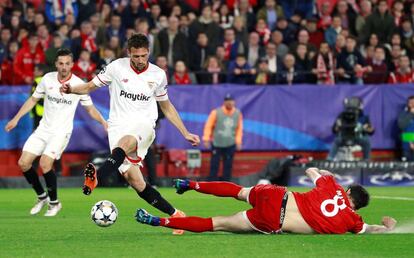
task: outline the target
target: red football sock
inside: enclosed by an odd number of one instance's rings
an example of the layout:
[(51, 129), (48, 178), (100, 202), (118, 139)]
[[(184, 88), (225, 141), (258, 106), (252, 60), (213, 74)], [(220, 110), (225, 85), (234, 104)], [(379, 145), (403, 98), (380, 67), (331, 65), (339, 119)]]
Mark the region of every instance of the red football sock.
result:
[(172, 228), (177, 229), (181, 229), (194, 232), (198, 232), (213, 231), (213, 225), (212, 218), (190, 217), (181, 217), (177, 218), (160, 218), (160, 226)]
[(228, 182), (202, 182), (190, 181), (189, 187), (192, 189), (196, 190), (198, 192), (215, 195), (215, 196), (226, 197), (232, 197), (237, 198), (239, 193), (242, 188), (242, 187), (236, 184)]

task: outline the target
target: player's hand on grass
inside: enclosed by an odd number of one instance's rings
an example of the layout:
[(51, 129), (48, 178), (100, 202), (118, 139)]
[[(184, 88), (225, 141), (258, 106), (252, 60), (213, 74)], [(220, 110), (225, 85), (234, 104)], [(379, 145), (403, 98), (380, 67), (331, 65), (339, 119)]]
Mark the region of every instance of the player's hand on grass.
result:
[(384, 216), (382, 219), (382, 223), (388, 230), (392, 230), (394, 229), (396, 224), (397, 224), (397, 221), (393, 218), (388, 216)]
[(18, 122), (18, 121), (19, 120), (13, 119), (11, 120), (6, 124), (5, 129), (6, 132), (9, 132), (17, 126)]
[(192, 146), (198, 146), (200, 142), (200, 140), (199, 136), (194, 134), (188, 133), (185, 137), (186, 140), (190, 142)]
[(59, 89), (60, 93), (63, 94), (70, 94), (71, 92), (71, 88), (69, 84), (62, 84), (60, 88)]

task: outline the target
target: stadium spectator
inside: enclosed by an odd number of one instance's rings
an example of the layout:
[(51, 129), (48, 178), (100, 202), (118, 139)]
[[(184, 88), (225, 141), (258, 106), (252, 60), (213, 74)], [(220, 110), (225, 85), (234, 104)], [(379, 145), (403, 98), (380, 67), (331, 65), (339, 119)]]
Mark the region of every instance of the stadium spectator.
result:
[(170, 78), (173, 73), (173, 69), (168, 66), (168, 61), (166, 56), (158, 56), (155, 61), (155, 64), (163, 70), (166, 74), (166, 76), (169, 83), (171, 78)]
[(303, 0), (299, 1), (285, 0), (279, 0), (279, 2), (283, 9), (285, 15), (288, 19), (297, 14), (298, 14), (302, 17), (309, 18), (313, 15), (312, 14), (314, 2), (313, 0)]
[(341, 20), (339, 16), (334, 16), (332, 20), (331, 26), (325, 30), (325, 34), (324, 34), (326, 42), (328, 43), (330, 47), (334, 47), (335, 46), (337, 37), (341, 32), (342, 31)]
[(335, 84), (334, 69), (335, 71), (335, 59), (331, 51), (327, 42), (322, 42), (319, 49), (319, 52), (316, 58), (316, 65), (315, 70), (313, 70), (317, 77), (317, 82), (318, 84), (327, 85), (331, 85)]
[(125, 30), (123, 26), (122, 25), (122, 19), (120, 15), (112, 15), (110, 19), (110, 23), (108, 27), (104, 26), (101, 26), (98, 30), (96, 38), (96, 42), (101, 46), (107, 44), (112, 36), (118, 37), (120, 39), (120, 43), (123, 45), (126, 39)]
[(122, 19), (122, 23), (125, 29), (126, 28), (133, 28), (134, 26), (134, 21), (137, 19), (147, 18), (147, 13), (142, 5), (140, 0), (130, 0), (128, 6), (123, 10), (121, 15)]
[(189, 29), (190, 21), (187, 15), (181, 15), (179, 18), (179, 31), (183, 33), (186, 37), (187, 39), (189, 36)]
[(290, 51), (291, 53), (295, 53), (297, 48), (299, 44), (303, 44), (306, 45), (308, 52), (309, 58), (313, 58), (316, 54), (317, 50), (315, 46), (309, 42), (310, 37), (309, 36), (309, 32), (305, 29), (300, 29), (297, 35), (297, 42), (294, 43), (290, 45)]
[(237, 55), (239, 54), (243, 54), (244, 52), (244, 48), (243, 44), (239, 41), (236, 40), (235, 36), (235, 32), (233, 28), (229, 28), (224, 31), (224, 40), (221, 46), (223, 46), (225, 51), (225, 54), (224, 59), (227, 61), (231, 61), (235, 60)]
[(236, 57), (235, 61), (231, 61), (229, 64), (228, 71), (228, 76), (227, 81), (231, 83), (242, 84), (247, 84), (252, 83), (256, 70), (248, 64), (246, 58), (243, 54), (240, 54)]
[(13, 67), (13, 63), (15, 59), (17, 53), (19, 49), (19, 45), (17, 41), (11, 41), (8, 46), (8, 49), (7, 54), (3, 60), (1, 64), (2, 77), (1, 78), (1, 84), (6, 85), (16, 85), (21, 83), (19, 79), (21, 79), (16, 77), (16, 72)]
[(399, 57), (399, 59), (398, 68), (394, 71), (390, 73), (389, 77), (388, 82), (393, 84), (402, 83), (402, 84), (409, 83), (413, 83), (414, 81), (414, 72), (411, 68), (410, 60), (408, 56), (404, 55)]
[(158, 22), (159, 24), (159, 18), (161, 14), (161, 8), (159, 4), (155, 3), (150, 7), (150, 14), (148, 18), (149, 24), (151, 29), (157, 28), (159, 27)]
[(206, 34), (202, 32), (198, 34), (197, 40), (197, 44), (193, 45), (190, 57), (190, 68), (191, 70), (196, 72), (201, 70), (208, 56), (214, 55), (214, 51), (208, 43), (209, 43), (209, 39), (208, 39)]
[(49, 48), (52, 42), (52, 38), (46, 25), (43, 24), (38, 27), (37, 28), (37, 33), (39, 40), (39, 44), (43, 50), (45, 50)]
[(167, 57), (169, 66), (172, 67), (178, 60), (182, 60), (187, 66), (188, 62), (188, 51), (187, 38), (183, 33), (178, 30), (179, 22), (178, 18), (172, 15), (169, 19), (168, 29), (164, 29), (158, 34), (159, 46), (159, 53), (162, 55)]
[(78, 4), (76, 0), (62, 0), (58, 1), (54, 0), (46, 0), (45, 7), (45, 13), (50, 23), (57, 25), (59, 25), (63, 23), (66, 19), (68, 15), (73, 15), (75, 21), (79, 13)]
[(249, 35), (249, 40), (246, 51), (246, 55), (248, 64), (252, 67), (255, 67), (258, 62), (259, 58), (264, 56), (265, 55), (265, 51), (264, 47), (259, 44), (260, 42), (260, 38), (258, 33), (256, 32), (251, 32)]
[(69, 28), (67, 24), (63, 24), (59, 26), (54, 34), (58, 34), (62, 39), (63, 43), (63, 46), (66, 48), (70, 48), (71, 46), (71, 40), (69, 36)]
[(339, 16), (341, 19), (341, 28), (349, 30), (352, 35), (356, 35), (355, 26), (356, 17), (356, 13), (354, 9), (349, 7), (352, 5), (348, 4), (347, 0), (339, 0), (337, 3), (335, 8), (333, 12), (333, 15)]
[[(200, 182), (177, 179), (173, 181), (178, 195), (190, 190), (194, 190), (198, 192), (223, 197), (230, 197), (251, 204), (252, 208), (229, 216), (220, 216), (205, 218), (191, 216), (183, 218), (162, 218), (152, 215), (143, 209), (138, 209), (135, 216), (137, 221), (144, 224), (186, 230), (199, 233), (210, 231), (222, 231), (238, 233), (245, 232), (259, 232), (267, 234), (280, 234), (285, 232), (299, 234), (343, 234), (350, 232), (356, 234), (383, 233), (391, 231), (395, 228), (397, 221), (390, 217), (383, 217), (381, 225), (369, 225), (355, 212), (369, 204), (369, 195), (366, 189), (359, 185), (352, 185), (345, 191), (336, 181), (333, 173), (315, 168), (309, 168), (305, 172), (310, 181), (314, 182), (315, 186), (311, 191), (305, 193), (291, 192), (286, 188), (275, 185), (258, 185), (251, 187), (244, 187), (228, 182)], [(328, 205), (332, 207), (332, 203), (341, 208), (335, 208), (331, 211), (326, 209)], [(327, 196), (334, 196), (335, 199), (327, 199)], [(342, 200), (339, 206), (337, 200)]]
[(404, 49), (402, 49), (401, 45), (396, 44), (391, 46), (390, 57), (391, 55), (390, 59), (389, 68), (390, 71), (396, 71), (398, 68), (400, 60), (400, 57), (405, 55), (406, 54)]
[(205, 32), (209, 40), (212, 47), (213, 48), (217, 47), (219, 44), (221, 36), (221, 32), (220, 27), (217, 23), (212, 20), (212, 13), (211, 6), (205, 5), (202, 9), (200, 17), (196, 20), (190, 24), (189, 31), (189, 40), (190, 44), (196, 43), (197, 35), (201, 32)]
[(289, 23), (285, 18), (279, 18), (277, 22), (276, 29), (282, 33), (284, 41), (282, 42), (288, 45), (292, 44), (291, 43), (296, 41), (296, 37), (295, 36), (297, 32), (296, 33), (296, 28)]
[(385, 61), (385, 50), (383, 47), (377, 46), (375, 49), (374, 57), (371, 59), (372, 58), (367, 59), (366, 63), (370, 68), (371, 71), (367, 73), (365, 77), (364, 78), (364, 84), (379, 84), (386, 83), (388, 78), (388, 69), (387, 65)]
[(226, 29), (231, 27), (233, 23), (234, 19), (234, 16), (231, 14), (229, 9), (227, 5), (224, 4), (220, 6), (219, 11), (219, 25), (222, 29)]
[(351, 146), (356, 144), (361, 146), (364, 160), (369, 160), (370, 158), (371, 146), (369, 136), (373, 134), (375, 130), (371, 124), (369, 116), (364, 113), (362, 100), (358, 96), (344, 99), (344, 110), (340, 113), (336, 119), (332, 129), (333, 132), (336, 136), (328, 156), (327, 160), (335, 160), (338, 150), (342, 146)]
[(91, 53), (85, 49), (81, 51), (79, 59), (76, 61), (73, 67), (72, 72), (85, 82), (91, 80), (95, 75), (96, 68), (96, 64), (91, 60)]
[(271, 73), (269, 69), (268, 60), (265, 58), (263, 57), (258, 60), (257, 71), (255, 80), (255, 84), (260, 85), (276, 84), (276, 75)]
[(380, 0), (378, 3), (378, 8), (370, 15), (366, 19), (365, 25), (362, 28), (361, 32), (359, 36), (360, 42), (365, 43), (367, 42), (370, 35), (374, 33), (377, 35), (379, 40), (381, 44), (386, 43), (390, 38), (392, 34), (395, 30), (395, 26), (394, 19), (390, 13), (389, 14), (387, 0)]
[(116, 57), (114, 52), (112, 49), (105, 47), (101, 50), (100, 58), (97, 65), (97, 71), (99, 71), (103, 69), (103, 68), (114, 60), (116, 59)]
[(403, 153), (403, 157), (408, 161), (414, 161), (414, 96), (409, 96), (407, 102), (407, 103), (403, 111), (399, 114), (398, 119), (398, 126), (401, 132), (402, 147)]
[(77, 18), (77, 25), (79, 25), (83, 22), (88, 20), (96, 14), (97, 10), (97, 4), (96, 0), (80, 0), (82, 1), (77, 1), (78, 3), (78, 9), (80, 10), (78, 15)]
[(276, 48), (277, 55), (281, 57), (283, 59), (285, 55), (289, 52), (289, 49), (286, 44), (283, 43), (283, 35), (280, 31), (276, 30), (272, 32), (271, 41), (271, 42), (275, 44), (277, 49)]
[(338, 70), (337, 71), (339, 76), (338, 80), (345, 83), (358, 84), (363, 84), (362, 77), (365, 67), (365, 63), (364, 59), (361, 54), (356, 48), (356, 39), (350, 36), (346, 40), (346, 46), (342, 52), (341, 52), (337, 58), (337, 66)]
[(304, 83), (306, 80), (304, 74), (303, 76), (303, 71), (297, 69), (295, 65), (295, 56), (291, 54), (287, 54), (284, 58), (283, 62), (283, 66), (281, 70), (277, 73), (277, 78), (276, 80), (278, 84), (284, 84), (291, 85), (295, 84)]
[(53, 37), (52, 45), (50, 47), (46, 49), (45, 54), (45, 58), (46, 64), (48, 69), (44, 71), (45, 73), (54, 69), (55, 65), (56, 57), (56, 55), (59, 49), (63, 47), (63, 41), (60, 35), (56, 33), (55, 33)]
[(24, 20), (23, 25), (25, 27), (30, 31), (35, 31), (36, 27), (34, 22), (35, 16), (35, 9), (33, 5), (34, 4), (29, 3), (26, 5), (26, 9), (23, 16)]
[(377, 35), (375, 34), (371, 34), (369, 38), (369, 40), (366, 44), (362, 44), (359, 49), (361, 54), (362, 54), (366, 59), (370, 57), (367, 56), (368, 49), (371, 48), (372, 48), (374, 51), (376, 47), (379, 46), (379, 40)]
[(233, 28), (234, 29), (236, 40), (242, 43), (245, 50), (247, 48), (248, 38), (249, 33), (248, 32), (243, 19), (239, 16), (234, 18), (232, 29)]
[(275, 44), (271, 42), (266, 46), (266, 56), (265, 56), (268, 61), (269, 67), (270, 72), (274, 74), (278, 73), (281, 68), (282, 68), (282, 62), (280, 57), (278, 56), (277, 55), (277, 49)]
[(257, 15), (257, 20), (263, 19), (266, 23), (268, 26), (270, 30), (274, 30), (276, 27), (277, 19), (281, 17), (284, 17), (284, 13), (282, 8), (278, 5), (277, 6), (276, 0), (266, 0), (265, 2), (265, 6), (264, 6), (258, 10)]
[(36, 64), (45, 63), (45, 57), (43, 51), (38, 48), (38, 35), (31, 33), (28, 37), (28, 46), (22, 48), (17, 52), (13, 63), (13, 67), (15, 74), (15, 84), (32, 84), (33, 80), (34, 65)]
[(367, 0), (362, 0), (360, 3), (360, 11), (356, 19), (355, 24), (355, 28), (357, 35), (360, 35), (363, 28), (366, 22), (367, 17), (371, 15), (372, 13), (372, 5), (371, 1)]
[(397, 27), (401, 25), (401, 23), (404, 13), (404, 5), (402, 1), (398, 0), (394, 1), (393, 2), (391, 8), (391, 14), (394, 18), (394, 22)]
[(197, 84), (197, 81), (193, 73), (189, 72), (184, 62), (179, 60), (175, 64), (175, 70), (172, 76), (171, 75), (171, 79), (170, 83), (173, 84), (181, 85), (192, 84)]
[(319, 49), (320, 44), (324, 41), (324, 32), (317, 27), (317, 19), (315, 18), (311, 18), (307, 20), (306, 21), (306, 29), (308, 30), (309, 34), (309, 43)]
[(8, 47), (9, 43), (12, 39), (12, 36), (10, 28), (6, 27), (5, 27), (1, 29), (0, 36), (0, 63), (2, 63), (4, 58), (6, 58), (8, 54)]
[[(212, 152), (210, 163), (210, 173), (208, 179), (210, 181), (222, 180), (225, 181), (230, 181), (232, 177), (232, 171), (233, 159), (235, 151), (240, 151), (242, 147), (243, 123), (243, 116), (240, 110), (236, 108), (234, 97), (230, 94), (226, 94), (224, 101), (222, 106), (214, 109), (211, 111), (204, 127), (203, 139), (204, 147), (208, 149), (211, 148)], [(221, 178), (218, 178), (218, 174), (220, 162), (223, 158), (223, 174)]]
[(35, 27), (37, 27), (41, 25), (46, 23), (46, 19), (44, 14), (39, 12), (36, 12), (35, 15), (34, 19), (34, 23)]
[(249, 0), (239, 0), (237, 7), (236, 5), (234, 11), (235, 17), (242, 17), (243, 19), (246, 23), (247, 30), (250, 32), (254, 30), (256, 22), (256, 16), (253, 12)]
[(109, 39), (109, 42), (107, 46), (109, 48), (113, 51), (114, 51), (116, 59), (124, 56), (124, 53), (121, 46), (119, 37), (113, 36)]
[(403, 19), (401, 23), (401, 31), (400, 33), (402, 42), (404, 47), (407, 48), (407, 46), (410, 42), (411, 41), (413, 36), (414, 36), (413, 25), (409, 19)]
[(216, 56), (209, 56), (203, 66), (203, 70), (199, 73), (197, 77), (200, 84), (217, 84), (226, 82), (226, 79), (225, 70), (223, 67), (223, 65)]
[(255, 30), (259, 35), (260, 37), (260, 43), (262, 46), (266, 46), (270, 40), (271, 35), (271, 31), (270, 30), (267, 26), (266, 21), (263, 19), (258, 19)]
[(333, 6), (331, 5), (334, 4), (330, 1), (324, 1), (320, 6), (318, 16), (319, 20), (318, 23), (318, 27), (324, 30), (325, 30), (330, 26), (332, 22), (332, 18), (331, 14)]

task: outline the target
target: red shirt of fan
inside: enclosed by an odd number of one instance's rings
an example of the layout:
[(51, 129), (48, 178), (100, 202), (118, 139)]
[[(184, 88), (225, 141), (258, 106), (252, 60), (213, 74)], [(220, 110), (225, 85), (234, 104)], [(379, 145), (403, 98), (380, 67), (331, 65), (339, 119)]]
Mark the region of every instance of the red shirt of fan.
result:
[(365, 232), (366, 226), (360, 216), (352, 210), (346, 193), (342, 187), (338, 184), (332, 176), (321, 176), (315, 180), (316, 187), (310, 191), (305, 193), (293, 193), (299, 210), (303, 218), (314, 231), (321, 234), (343, 234), (347, 232), (357, 233), (361, 233)]

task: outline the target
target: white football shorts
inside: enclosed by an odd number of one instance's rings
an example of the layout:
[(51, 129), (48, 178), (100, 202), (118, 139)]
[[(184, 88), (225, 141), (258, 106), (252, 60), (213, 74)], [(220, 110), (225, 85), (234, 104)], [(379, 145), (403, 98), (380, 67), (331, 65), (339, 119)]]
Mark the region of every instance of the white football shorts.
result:
[(132, 153), (128, 153), (123, 163), (119, 168), (120, 173), (125, 173), (131, 166), (136, 165), (142, 166), (142, 161), (145, 157), (147, 153), (148, 149), (151, 145), (155, 138), (155, 131), (152, 124), (147, 122), (138, 121), (136, 122), (130, 122), (127, 124), (110, 124), (108, 130), (108, 136), (110, 148), (111, 152), (114, 148), (118, 147), (118, 143), (121, 138), (128, 135), (135, 137), (137, 141), (137, 149)]
[(72, 133), (60, 134), (52, 133), (38, 128), (30, 136), (25, 143), (23, 147), (23, 151), (24, 151), (40, 156), (44, 154), (56, 160), (60, 159), (61, 156), (68, 144)]

